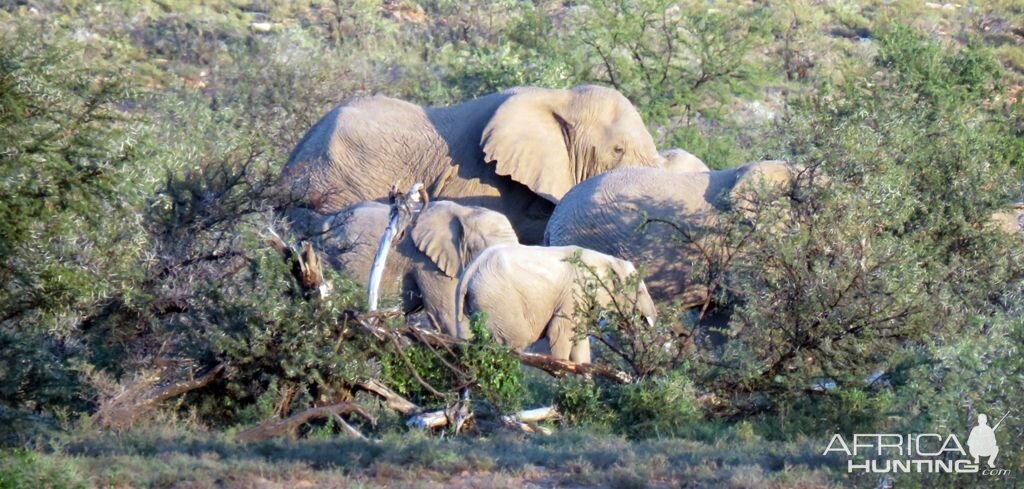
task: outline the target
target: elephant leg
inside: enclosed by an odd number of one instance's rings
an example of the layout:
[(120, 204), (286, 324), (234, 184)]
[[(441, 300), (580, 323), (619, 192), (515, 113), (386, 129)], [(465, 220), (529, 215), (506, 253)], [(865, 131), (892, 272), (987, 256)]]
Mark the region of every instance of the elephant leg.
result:
[(590, 345), (587, 336), (576, 341), (575, 322), (562, 315), (555, 315), (548, 323), (546, 336), (550, 347), (551, 355), (556, 358), (569, 360), (581, 363), (590, 363), (591, 359)]
[(591, 363), (591, 350), (589, 337), (584, 336), (576, 342), (571, 351), (569, 359), (574, 362), (579, 363)]
[(546, 331), (546, 335), (552, 356), (559, 359), (569, 359), (571, 353), (573, 348), (573, 341), (574, 325), (569, 319), (556, 315), (549, 321)]
[(423, 308), (423, 295), (415, 276), (411, 274), (406, 274), (403, 278), (401, 287), (402, 307), (403, 312), (407, 315), (417, 312)]

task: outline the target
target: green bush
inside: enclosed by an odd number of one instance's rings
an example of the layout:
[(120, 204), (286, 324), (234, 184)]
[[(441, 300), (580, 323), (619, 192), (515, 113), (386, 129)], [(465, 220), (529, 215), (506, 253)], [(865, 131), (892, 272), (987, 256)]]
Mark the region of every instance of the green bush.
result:
[(710, 9), (701, 2), (599, 0), (578, 9), (579, 14), (569, 15), (567, 31), (561, 45), (564, 56), (578, 59), (578, 80), (594, 80), (615, 87), (633, 101), (652, 128), (660, 147), (681, 147), (702, 158), (712, 167), (729, 167), (748, 159), (741, 141), (729, 128), (738, 127), (750, 132), (749, 121), (734, 121), (726, 115), (728, 103), (752, 94), (773, 77), (754, 54), (766, 43), (771, 24), (765, 8), (758, 6), (734, 5), (727, 9)]
[(86, 408), (80, 373), (88, 368), (93, 344), (103, 340), (96, 323), (114, 302), (134, 301), (139, 295), (136, 288), (145, 273), (139, 265), (147, 245), (137, 209), (153, 186), (153, 173), (137, 163), (147, 158), (142, 119), (120, 108), (136, 99), (134, 83), (126, 74), (90, 65), (87, 51), (64, 36), (44, 37), (42, 30), (20, 24), (16, 29), (0, 29), (0, 255), (0, 357), (5, 359), (0, 371), (0, 406), (44, 416), (66, 407)]
[(509, 413), (519, 410), (526, 395), (523, 368), (518, 359), (511, 355), (509, 347), (496, 343), (486, 325), (486, 314), (480, 314), (471, 318), (470, 326), (474, 337), (456, 350), (435, 348), (420, 344), (410, 344), (398, 349), (380, 349), (380, 360), (382, 378), (398, 392), (421, 404), (430, 405), (442, 401), (454, 401), (463, 388), (469, 388), (473, 399), (485, 401), (499, 413)]
[(272, 250), (267, 248), (257, 251), (245, 274), (234, 287), (225, 287), (224, 283), (209, 282), (202, 290), (204, 301), (196, 304), (190, 314), (170, 323), (183, 351), (202, 364), (223, 363), (226, 367), (223, 381), (192, 394), (194, 404), (200, 407), (198, 414), (218, 423), (257, 422), (275, 414), (285, 416), (311, 407), (347, 400), (353, 383), (374, 373), (368, 362), (374, 350), (362, 336), (353, 333), (341, 319), (343, 310), (358, 307), (362, 299), (361, 289), (349, 280), (332, 274), (326, 277), (334, 288), (326, 300), (305, 301), (290, 273), (290, 265)]
[(490, 402), (501, 412), (519, 411), (524, 393), (523, 388), (524, 384), (522, 368), (518, 359), (509, 354), (509, 348), (496, 343), (486, 325), (487, 319), (485, 313), (472, 317), (470, 325), (473, 337), (461, 353), (460, 360), (474, 379), (474, 384), (484, 399)]
[(70, 459), (41, 454), (23, 449), (0, 451), (0, 489), (19, 489), (29, 487), (53, 489), (83, 489), (89, 487), (88, 480)]
[(674, 371), (665, 375), (618, 387), (615, 394), (614, 407), (617, 415), (616, 428), (620, 432), (636, 438), (651, 437), (675, 437), (684, 435), (692, 429), (692, 425), (701, 419), (702, 413), (696, 402), (696, 390), (691, 380), (682, 371)]
[[(989, 225), (990, 216), (1019, 192), (1018, 177), (1021, 149), (1014, 112), (987, 102), (991, 89), (1005, 76), (983, 46), (971, 44), (953, 52), (940, 49), (934, 42), (905, 28), (895, 27), (881, 34), (875, 65), (883, 69), (871, 76), (826, 89), (799, 108), (785, 126), (788, 151), (806, 169), (788, 196), (764, 202), (753, 217), (738, 219), (732, 225), (753, 228), (741, 258), (729, 274), (736, 307), (729, 324), (731, 340), (699, 367), (701, 381), (726, 397), (739, 400), (740, 410), (753, 414), (807, 407), (819, 415), (791, 426), (797, 431), (821, 428), (864, 429), (890, 422), (910, 391), (923, 388), (920, 369), (930, 369), (940, 351), (977, 341), (980, 323), (1001, 322), (1006, 310), (998, 300), (1020, 273), (1020, 260), (1006, 253), (1015, 243)], [(822, 377), (835, 383), (835, 389), (813, 389)], [(925, 383), (937, 391), (945, 388), (931, 379)]]
[(596, 383), (589, 380), (574, 378), (567, 378), (559, 382), (554, 400), (563, 422), (572, 426), (585, 426), (591, 429), (599, 429), (611, 425), (615, 415), (607, 401), (604, 390)]

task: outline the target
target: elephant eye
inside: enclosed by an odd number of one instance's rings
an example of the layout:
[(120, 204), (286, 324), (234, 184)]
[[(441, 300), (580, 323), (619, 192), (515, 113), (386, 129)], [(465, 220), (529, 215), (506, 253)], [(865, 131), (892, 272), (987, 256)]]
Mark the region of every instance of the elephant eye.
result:
[(621, 145), (615, 145), (613, 151), (617, 154), (623, 154), (624, 152), (624, 147)]

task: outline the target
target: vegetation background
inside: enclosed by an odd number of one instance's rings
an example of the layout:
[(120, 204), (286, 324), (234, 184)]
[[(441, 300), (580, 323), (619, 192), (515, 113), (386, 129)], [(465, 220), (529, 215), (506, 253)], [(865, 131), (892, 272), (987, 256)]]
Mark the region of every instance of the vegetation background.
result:
[[(1024, 482), (1024, 296), (1019, 239), (994, 230), (989, 217), (1019, 200), (1024, 146), (1024, 5), (1014, 0), (948, 2), (599, 0), (584, 2), (151, 0), (129, 1), (0, 0), (0, 443), (0, 487), (270, 487), (355, 486), (864, 487), (1016, 487)], [(472, 344), (459, 361), (469, 380), (453, 375), (433, 353), (415, 347), (403, 352), (348, 333), (338, 320), (343, 310), (364, 308), (361, 286), (336, 275), (331, 300), (314, 304), (299, 297), (286, 265), (262, 241), (263, 228), (286, 229), (277, 212), (289, 203), (272, 185), (296, 141), (326, 110), (353, 95), (381, 93), (422, 104), (449, 104), (517, 85), (567, 87), (596, 82), (618, 88), (639, 108), (660, 148), (682, 147), (719, 169), (758, 159), (785, 159), (830, 177), (824, 183), (798, 182), (784, 198), (756, 202), (752, 215), (723, 227), (721, 246), (743, 252), (728, 264), (708, 262), (703, 278), (731, 309), (724, 347), (700, 340), (669, 356), (651, 348), (694, 326), (694, 315), (665, 305), (663, 328), (621, 340), (627, 354), (601, 356), (609, 365), (636, 373), (639, 381), (624, 386), (574, 379), (555, 381), (519, 369), (499, 347)], [(845, 474), (844, 461), (820, 455), (832, 432), (968, 433), (978, 413), (1008, 417), (998, 432), (1000, 477), (925, 475), (886, 477)], [(477, 388), (480, 415), (555, 402), (564, 415), (553, 437), (483, 432), (456, 436), (420, 434), (352, 385), (376, 377), (423, 406), (444, 407), (467, 381)], [(342, 438), (333, 420), (307, 425), (296, 439), (241, 445), (234, 435), (264, 420), (340, 400), (357, 400), (375, 416), (377, 424), (347, 419), (377, 441)], [(104, 407), (170, 378), (201, 376), (219, 364), (225, 373), (207, 386), (167, 400), (125, 425), (112, 426)], [(630, 322), (613, 311), (588, 311), (583, 316)]]

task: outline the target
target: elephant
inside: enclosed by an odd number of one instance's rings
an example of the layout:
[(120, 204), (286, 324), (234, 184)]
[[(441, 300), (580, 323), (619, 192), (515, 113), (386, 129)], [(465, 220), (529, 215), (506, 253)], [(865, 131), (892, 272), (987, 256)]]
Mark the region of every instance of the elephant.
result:
[(611, 88), (589, 85), (565, 90), (521, 87), (487, 95), (458, 105), (426, 108), (381, 95), (352, 98), (329, 112), (309, 130), (293, 150), (282, 173), (282, 180), (301, 206), (329, 215), (360, 201), (385, 199), (392, 184), (424, 183), (430, 198), (489, 208), (507, 216), (523, 243), (539, 244), (552, 209), (571, 187), (593, 176), (618, 167), (656, 167), (662, 161), (638, 111), (622, 94)]
[[(678, 301), (691, 307), (705, 302), (707, 291), (699, 285), (688, 282), (694, 266), (701, 258), (698, 241), (724, 212), (732, 210), (744, 213), (749, 212), (748, 202), (752, 192), (762, 186), (789, 185), (797, 176), (800, 169), (780, 161), (761, 161), (725, 170), (691, 173), (682, 173), (660, 168), (624, 169), (607, 173), (584, 182), (568, 193), (557, 206), (547, 227), (545, 243), (552, 246), (577, 245), (625, 259), (645, 268), (645, 280), (652, 296), (659, 301)], [(694, 231), (694, 242), (680, 243), (678, 231), (670, 224), (655, 222), (643, 228), (645, 214), (648, 219), (661, 219)]]
[[(385, 294), (401, 293), (403, 311), (408, 314), (423, 308), (429, 321), (442, 332), (455, 335), (454, 298), (460, 273), (474, 257), (489, 246), (519, 243), (509, 220), (497, 212), (478, 207), (465, 206), (446, 201), (432, 201), (419, 214), (405, 233), (396, 239), (394, 252), (390, 253), (381, 282), (381, 291)], [(332, 265), (364, 284), (368, 282), (371, 268), (381, 236), (388, 223), (390, 207), (380, 202), (362, 202), (324, 220), (322, 237), (319, 244)]]
[(1020, 237), (1024, 230), (1024, 204), (1020, 203), (1016, 203), (1008, 209), (997, 211), (991, 215), (991, 221), (995, 228), (1008, 235)]
[[(487, 328), (498, 342), (520, 350), (542, 340), (547, 340), (551, 355), (559, 359), (590, 364), (591, 354), (589, 339), (577, 337), (576, 303), (584, 295), (583, 283), (588, 278), (606, 279), (612, 272), (623, 281), (637, 272), (630, 262), (605, 254), (575, 246), (547, 247), (509, 244), (490, 247), (478, 255), (465, 270), (459, 280), (456, 299), (457, 335), (461, 338), (472, 338), (468, 318), (477, 313), (487, 313)], [(656, 307), (642, 280), (634, 290), (621, 290), (612, 285), (597, 288), (594, 298), (599, 305), (608, 306), (613, 300), (618, 304), (632, 304), (649, 325), (653, 325), (657, 317)], [(597, 277), (590, 276), (589, 272), (569, 261), (572, 256), (578, 256), (582, 263), (593, 269)]]
[(679, 172), (703, 172), (710, 171), (704, 162), (697, 157), (686, 151), (678, 148), (664, 150), (659, 153), (663, 160), (660, 167)]

